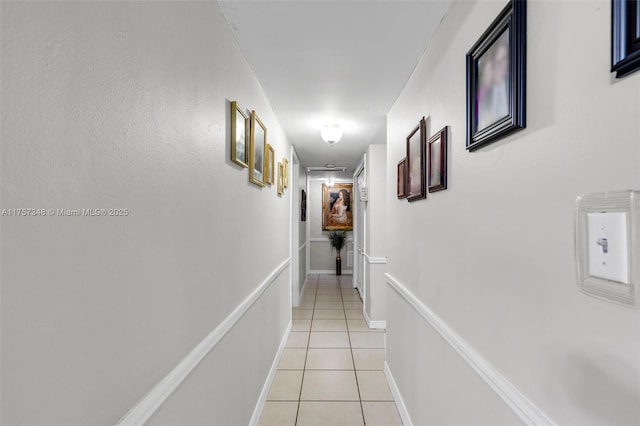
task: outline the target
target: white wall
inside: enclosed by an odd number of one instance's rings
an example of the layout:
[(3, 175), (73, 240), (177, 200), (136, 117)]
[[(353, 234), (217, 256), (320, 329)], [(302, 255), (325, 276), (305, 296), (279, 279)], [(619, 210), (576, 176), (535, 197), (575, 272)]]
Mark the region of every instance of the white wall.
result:
[[(275, 187), (262, 189), (247, 182), (247, 171), (229, 162), (229, 101), (236, 100), (245, 108), (257, 110), (278, 158), (288, 155), (290, 147), (263, 92), (237, 46), (216, 2), (2, 2), (2, 208), (128, 208), (128, 217), (2, 217), (2, 376), (1, 424), (113, 424), (171, 370), (280, 265), (289, 258), (289, 193), (279, 199)], [(290, 317), (290, 275), (287, 268), (274, 282), (151, 419), (153, 424), (247, 424)]]
[[(310, 272), (317, 271), (333, 271), (335, 274), (336, 262), (336, 252), (331, 250), (328, 239), (329, 231), (322, 231), (322, 185), (327, 181), (316, 178), (310, 178), (309, 182), (307, 219), (309, 223), (309, 244)], [(345, 247), (341, 252), (342, 264), (342, 273), (348, 273), (352, 271), (352, 267), (347, 265), (347, 252), (353, 250), (352, 231), (347, 231), (348, 241)], [(353, 180), (341, 179), (336, 178), (335, 183), (351, 183)]]
[[(640, 187), (640, 73), (617, 81), (610, 72), (610, 1), (528, 2), (527, 129), (473, 153), (465, 151), (465, 54), (500, 11), (506, 2), (455, 1), (388, 117), (387, 200), (388, 272), (546, 415), (559, 424), (640, 424), (640, 312), (587, 297), (577, 290), (574, 248), (574, 202), (577, 194)], [(388, 289), (388, 364), (415, 424), (514, 424), (514, 414), (444, 340), (396, 291)], [(430, 135), (447, 124), (450, 128), (449, 189), (413, 203), (395, 199), (396, 163), (405, 156), (404, 139), (423, 115), (430, 116)]]
[(368, 199), (365, 214), (365, 265), (366, 270), (365, 277), (365, 311), (370, 325), (374, 324), (383, 327), (386, 320), (386, 286), (384, 276), (386, 269), (386, 206), (387, 202), (386, 193), (386, 145), (374, 144), (367, 148), (366, 176)]
[(307, 217), (305, 221), (301, 221), (301, 190), (308, 192), (307, 187), (307, 174), (301, 166), (299, 170), (298, 183), (299, 189), (297, 197), (297, 219), (295, 219), (296, 213), (294, 213), (294, 220), (297, 220), (299, 231), (299, 265), (298, 269), (299, 275), (299, 295), (303, 290), (308, 272), (307, 269), (307, 247), (308, 241), (307, 228), (307, 224), (309, 212), (308, 204), (309, 200), (308, 193), (307, 194)]

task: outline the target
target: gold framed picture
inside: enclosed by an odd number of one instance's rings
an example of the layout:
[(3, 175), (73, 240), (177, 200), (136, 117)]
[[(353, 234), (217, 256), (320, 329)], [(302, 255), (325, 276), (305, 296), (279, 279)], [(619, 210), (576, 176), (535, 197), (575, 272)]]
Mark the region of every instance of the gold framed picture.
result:
[(289, 181), (288, 177), (289, 173), (288, 161), (287, 158), (283, 158), (283, 175), (284, 173), (283, 180), (283, 188), (287, 188), (288, 186)]
[(272, 185), (274, 184), (275, 176), (275, 170), (274, 166), (275, 158), (275, 153), (274, 149), (271, 145), (267, 144), (266, 147), (266, 157), (265, 172), (266, 170), (265, 177), (265, 184)]
[(247, 146), (249, 131), (249, 120), (247, 116), (239, 106), (236, 101), (231, 101), (231, 160), (244, 168), (248, 167), (248, 153)]
[(341, 230), (350, 231), (353, 229), (353, 210), (352, 206), (353, 194), (353, 184), (335, 184), (331, 186), (323, 183), (322, 190), (323, 197), (322, 204), (322, 227), (323, 231)]
[(284, 191), (284, 187), (283, 183), (284, 179), (284, 166), (282, 162), (279, 162), (278, 165), (277, 189), (278, 196), (279, 195), (283, 195)]
[(266, 172), (265, 167), (266, 162), (265, 159), (266, 145), (267, 129), (259, 118), (254, 110), (251, 111), (250, 138), (249, 174), (249, 181), (261, 187), (265, 187), (265, 176)]

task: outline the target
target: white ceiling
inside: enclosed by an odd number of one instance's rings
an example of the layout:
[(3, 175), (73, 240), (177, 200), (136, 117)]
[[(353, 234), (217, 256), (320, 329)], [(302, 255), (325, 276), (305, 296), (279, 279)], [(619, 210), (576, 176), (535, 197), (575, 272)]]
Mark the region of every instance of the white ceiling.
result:
[[(386, 143), (386, 115), (409, 78), (449, 6), (449, 0), (377, 0), (359, 1), (299, 0), (277, 1), (272, 0), (246, 1), (219, 1), (222, 10), (249, 64), (263, 87), (290, 142), (294, 145), (303, 166), (322, 166), (329, 163), (354, 169), (369, 143)], [(324, 143), (320, 136), (321, 126), (337, 121), (345, 132), (342, 141), (332, 146)]]

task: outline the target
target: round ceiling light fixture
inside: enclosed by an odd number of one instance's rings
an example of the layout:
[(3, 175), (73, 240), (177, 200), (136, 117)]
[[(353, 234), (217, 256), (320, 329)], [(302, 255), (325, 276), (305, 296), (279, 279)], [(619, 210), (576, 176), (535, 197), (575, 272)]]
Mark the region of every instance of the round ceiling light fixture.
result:
[(340, 128), (338, 124), (326, 124), (321, 130), (321, 136), (324, 141), (330, 145), (332, 145), (340, 141), (343, 135), (343, 131)]

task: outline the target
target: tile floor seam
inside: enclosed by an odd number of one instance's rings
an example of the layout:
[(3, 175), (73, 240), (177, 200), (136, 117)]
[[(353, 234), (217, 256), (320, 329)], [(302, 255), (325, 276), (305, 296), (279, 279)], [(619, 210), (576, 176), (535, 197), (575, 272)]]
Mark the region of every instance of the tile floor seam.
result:
[[(366, 425), (364, 410), (362, 402), (362, 396), (360, 390), (359, 382), (355, 362), (355, 358), (353, 354), (353, 348), (351, 342), (350, 331), (348, 321), (346, 323), (347, 331), (347, 335), (349, 343), (349, 347), (354, 368), (354, 372), (358, 394), (363, 424)], [(342, 291), (342, 284), (341, 279), (342, 278), (338, 277), (338, 283), (339, 283), (341, 299), (343, 303), (343, 308), (345, 311), (345, 321), (346, 319), (346, 310), (344, 306), (344, 299)]]

